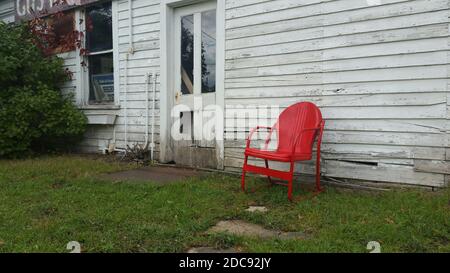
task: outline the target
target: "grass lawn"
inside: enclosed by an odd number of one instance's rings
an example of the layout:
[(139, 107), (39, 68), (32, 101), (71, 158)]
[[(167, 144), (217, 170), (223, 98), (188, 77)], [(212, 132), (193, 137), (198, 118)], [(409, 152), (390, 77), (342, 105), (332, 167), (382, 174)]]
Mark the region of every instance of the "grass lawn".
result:
[[(246, 194), (241, 192), (238, 177), (211, 174), (200, 178), (193, 178), (177, 184), (161, 185), (128, 182), (118, 183), (103, 181), (98, 177), (103, 173), (134, 168), (135, 166), (122, 163), (113, 163), (91, 157), (73, 156), (56, 156), (14, 161), (0, 161), (0, 252), (67, 252), (66, 245), (69, 241), (81, 242), (83, 252), (183, 252), (193, 246), (235, 247), (243, 251), (256, 252), (368, 252), (365, 247), (369, 241), (379, 241), (383, 252), (450, 252), (450, 189), (437, 192), (406, 190), (378, 193), (347, 191), (328, 188), (326, 192), (316, 197), (305, 191), (294, 193), (305, 195), (305, 200), (294, 203), (287, 202), (285, 187), (263, 187), (254, 193)], [(259, 239), (233, 236), (225, 234), (207, 235), (205, 231), (219, 221), (226, 219), (242, 219), (268, 228), (286, 231), (301, 231), (309, 234), (311, 238), (304, 240)], [(244, 210), (251, 204), (264, 205), (270, 210), (263, 214), (250, 214)], [(266, 180), (253, 179), (248, 186), (262, 185)]]

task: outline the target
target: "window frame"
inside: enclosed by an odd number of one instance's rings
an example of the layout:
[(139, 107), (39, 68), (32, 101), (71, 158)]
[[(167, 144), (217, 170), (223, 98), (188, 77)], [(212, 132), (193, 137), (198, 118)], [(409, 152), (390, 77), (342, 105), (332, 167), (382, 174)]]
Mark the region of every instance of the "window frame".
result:
[[(120, 75), (119, 58), (118, 35), (118, 0), (111, 0), (103, 2), (111, 2), (112, 16), (112, 32), (113, 34), (112, 49), (89, 53), (85, 56), (80, 56), (80, 50), (77, 48), (77, 62), (79, 65), (79, 75), (77, 82), (77, 88), (79, 85), (78, 100), (81, 108), (94, 109), (118, 109), (120, 106)], [(89, 99), (90, 95), (90, 88), (89, 65), (88, 60), (89, 56), (93, 56), (108, 53), (112, 53), (113, 57), (114, 94), (114, 102), (94, 103), (90, 103)], [(77, 10), (76, 15), (76, 25), (80, 32), (86, 33), (86, 9), (89, 5)], [(83, 47), (86, 47), (86, 34), (83, 40)], [(82, 65), (83, 62), (87, 65)], [(82, 23), (78, 22), (82, 21)]]

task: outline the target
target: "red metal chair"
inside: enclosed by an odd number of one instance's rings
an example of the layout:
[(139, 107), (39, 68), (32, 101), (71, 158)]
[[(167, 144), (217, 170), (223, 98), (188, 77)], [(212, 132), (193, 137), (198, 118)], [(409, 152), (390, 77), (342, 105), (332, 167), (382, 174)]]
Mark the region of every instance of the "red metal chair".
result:
[[(318, 107), (312, 103), (308, 102), (300, 102), (289, 107), (282, 112), (279, 117), (277, 123), (272, 127), (259, 126), (251, 130), (247, 139), (241, 184), (243, 192), (245, 189), (245, 180), (246, 172), (248, 172), (266, 175), (271, 183), (275, 183), (271, 180), (272, 177), (288, 181), (286, 183), (277, 183), (288, 187), (288, 199), (292, 200), (294, 166), (296, 161), (304, 161), (312, 159), (312, 147), (317, 137), (316, 179), (316, 191), (321, 192), (320, 181), (320, 149), (325, 122)], [(269, 130), (263, 149), (250, 148), (252, 135), (260, 129), (264, 129)], [(290, 162), (290, 171), (283, 171), (270, 169), (268, 162), (269, 161)], [(272, 151), (267, 150), (271, 139), (273, 131), (276, 131), (278, 138), (278, 144), (276, 150)], [(248, 156), (257, 158), (264, 159), (265, 163), (265, 168), (248, 164)]]

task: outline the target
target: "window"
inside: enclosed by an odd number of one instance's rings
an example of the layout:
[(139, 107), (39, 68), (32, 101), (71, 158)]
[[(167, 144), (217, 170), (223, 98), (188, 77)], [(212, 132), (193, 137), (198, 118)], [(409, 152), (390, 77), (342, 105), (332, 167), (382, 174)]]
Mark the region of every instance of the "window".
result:
[(193, 73), (194, 69), (194, 22), (193, 24), (194, 19), (193, 15), (189, 15), (181, 18), (181, 80), (181, 90), (182, 94), (193, 94), (194, 77)]
[(89, 75), (89, 104), (108, 104), (114, 102), (114, 72), (113, 49), (112, 14), (112, 10), (111, 1), (91, 6), (86, 9), (86, 18), (85, 22), (86, 28), (86, 44)]
[(201, 17), (201, 32), (202, 62), (202, 76), (202, 93), (215, 92), (216, 64), (216, 10), (209, 10), (211, 11), (202, 12)]
[[(196, 83), (199, 87), (199, 93), (212, 93), (216, 91), (216, 10), (214, 9), (183, 16), (180, 19), (181, 23), (180, 54), (180, 72), (181, 84), (180, 88), (183, 95), (187, 95), (194, 94)], [(196, 62), (200, 65), (196, 71)], [(197, 28), (197, 23), (199, 27)]]

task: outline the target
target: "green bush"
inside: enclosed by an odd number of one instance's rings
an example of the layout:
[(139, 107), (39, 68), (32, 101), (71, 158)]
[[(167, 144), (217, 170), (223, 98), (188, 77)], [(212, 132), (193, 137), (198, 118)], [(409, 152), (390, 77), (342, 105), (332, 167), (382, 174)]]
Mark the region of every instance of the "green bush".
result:
[(46, 57), (36, 45), (26, 25), (10, 25), (0, 22), (0, 153), (0, 157), (18, 157), (38, 152), (44, 152), (70, 149), (75, 144), (82, 139), (86, 126), (86, 118), (82, 112), (78, 110), (74, 104), (71, 96), (64, 96), (61, 92), (60, 85), (69, 79), (69, 75), (64, 69), (63, 60), (55, 56)]

